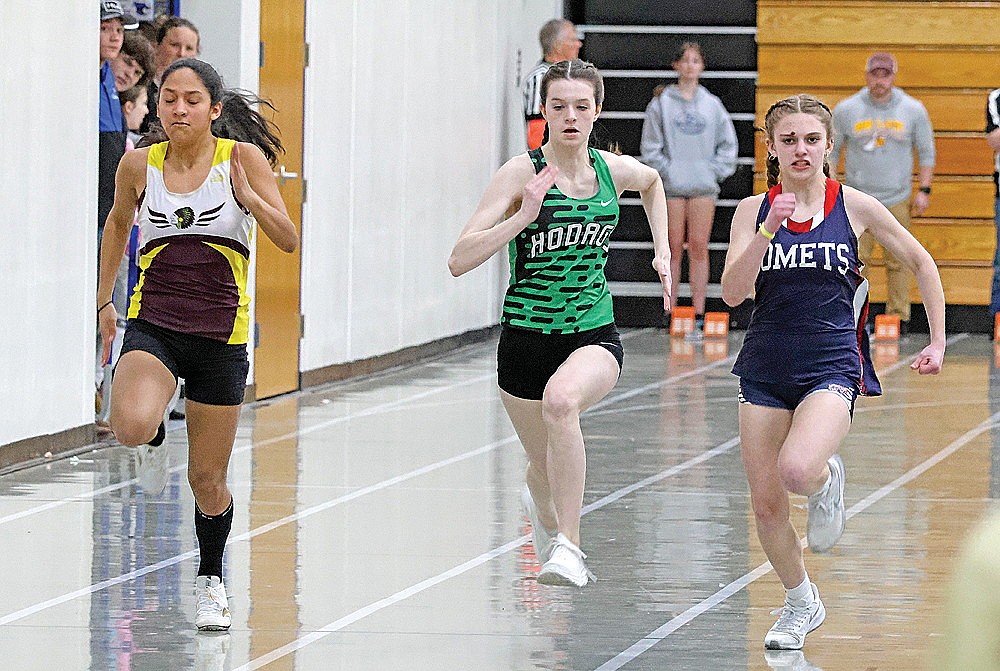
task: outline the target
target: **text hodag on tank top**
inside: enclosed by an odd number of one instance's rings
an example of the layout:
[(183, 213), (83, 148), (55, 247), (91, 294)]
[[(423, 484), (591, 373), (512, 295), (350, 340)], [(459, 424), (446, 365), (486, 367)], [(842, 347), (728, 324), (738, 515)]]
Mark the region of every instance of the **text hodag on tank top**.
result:
[[(605, 161), (596, 150), (590, 149), (590, 156), (597, 175), (598, 187), (596, 195), (582, 199), (569, 198), (554, 186), (545, 195), (538, 217), (508, 244), (511, 272), (510, 283), (504, 300), (502, 322), (506, 325), (554, 334), (585, 331), (614, 322), (611, 298), (604, 273), (609, 239), (618, 222), (619, 210), (616, 191)], [(528, 152), (537, 173), (546, 165), (542, 150)]]

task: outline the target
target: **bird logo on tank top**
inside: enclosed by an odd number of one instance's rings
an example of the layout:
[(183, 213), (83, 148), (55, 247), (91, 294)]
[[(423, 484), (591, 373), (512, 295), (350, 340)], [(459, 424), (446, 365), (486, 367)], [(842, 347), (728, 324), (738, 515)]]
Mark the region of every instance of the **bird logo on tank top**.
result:
[(189, 207), (179, 208), (169, 215), (149, 209), (149, 221), (157, 228), (168, 228), (173, 227), (183, 231), (193, 225), (200, 226), (209, 226), (211, 221), (217, 219), (225, 203), (205, 211), (196, 216), (194, 210)]

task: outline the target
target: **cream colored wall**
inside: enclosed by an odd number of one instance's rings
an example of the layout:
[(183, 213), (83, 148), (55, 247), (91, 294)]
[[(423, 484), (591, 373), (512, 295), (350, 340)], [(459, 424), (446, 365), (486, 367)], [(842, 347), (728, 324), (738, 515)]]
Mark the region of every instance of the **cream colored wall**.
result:
[(559, 3), (548, 0), (484, 0), (480, 2), (413, 2), (356, 0), (352, 2), (309, 3), (307, 22), (311, 58), (306, 81), (306, 174), (308, 189), (303, 238), (303, 310), (307, 321), (302, 347), (303, 371), (365, 358), (497, 323), (506, 267), (499, 257), (457, 280), (449, 275), (445, 259), (495, 169), (513, 154), (524, 150), (515, 73), (518, 48), (533, 62), (537, 57), (537, 32), (542, 23), (556, 14)]
[[(304, 215), (302, 306), (307, 321), (301, 363), (303, 371), (377, 355), (497, 323), (507, 271), (502, 255), (458, 280), (449, 276), (446, 256), (497, 166), (524, 147), (519, 108), (518, 51), (523, 71), (538, 58), (537, 29), (561, 10), (559, 0), (485, 0), (481, 2), (353, 0), (307, 3), (311, 62), (306, 74), (306, 177), (309, 183)], [(4, 280), (0, 304), (0, 409), (0, 445), (88, 425), (93, 421), (93, 315), (96, 286), (96, 206), (98, 19), (91, 0), (72, 0), (37, 22), (37, 4), (29, 0), (0, 2), (0, 40), (21, 59), (6, 61), (0, 87), (2, 106), (0, 130), (9, 159), (1, 169), (8, 187), (0, 196), (5, 217), (0, 228), (0, 265)], [(229, 84), (254, 89), (257, 81), (253, 55), (258, 37), (259, 6), (255, 0), (240, 0), (238, 11), (204, 0), (185, 0), (183, 11), (202, 30), (204, 58), (217, 63)], [(70, 104), (46, 105), (54, 96)]]
[(0, 4), (0, 40), (7, 54), (0, 79), (0, 140), (7, 159), (0, 164), (0, 194), (0, 324), (0, 445), (31, 437), (61, 432), (93, 422), (95, 345), (97, 137), (98, 118), (99, 20), (95, 3), (85, 0), (64, 3), (39, 21), (39, 4), (28, 0), (10, 0)]

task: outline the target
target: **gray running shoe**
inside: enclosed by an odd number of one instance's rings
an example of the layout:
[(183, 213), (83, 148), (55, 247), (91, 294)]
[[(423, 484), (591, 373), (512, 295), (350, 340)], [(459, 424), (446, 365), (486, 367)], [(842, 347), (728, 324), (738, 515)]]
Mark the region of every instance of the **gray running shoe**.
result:
[(807, 536), (809, 545), (813, 552), (820, 553), (828, 551), (838, 542), (844, 531), (846, 520), (844, 497), (845, 471), (843, 462), (838, 455), (833, 455), (828, 461), (831, 477), (826, 493), (819, 493), (809, 497), (808, 506)]

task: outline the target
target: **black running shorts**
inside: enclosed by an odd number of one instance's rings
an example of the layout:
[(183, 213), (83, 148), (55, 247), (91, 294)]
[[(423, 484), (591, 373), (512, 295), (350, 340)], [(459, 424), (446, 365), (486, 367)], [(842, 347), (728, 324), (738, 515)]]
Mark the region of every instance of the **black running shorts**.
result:
[(566, 334), (549, 334), (503, 325), (497, 351), (498, 369), (498, 384), (502, 390), (513, 396), (529, 400), (541, 400), (547, 382), (560, 366), (574, 351), (585, 346), (596, 345), (604, 348), (614, 356), (621, 372), (624, 356), (620, 338), (615, 323), (590, 330)]
[(122, 355), (134, 350), (148, 352), (161, 361), (176, 378), (184, 378), (186, 399), (209, 405), (232, 406), (243, 404), (249, 364), (246, 344), (227, 344), (207, 337), (182, 333), (157, 326), (139, 319), (133, 319), (128, 322), (121, 351)]

